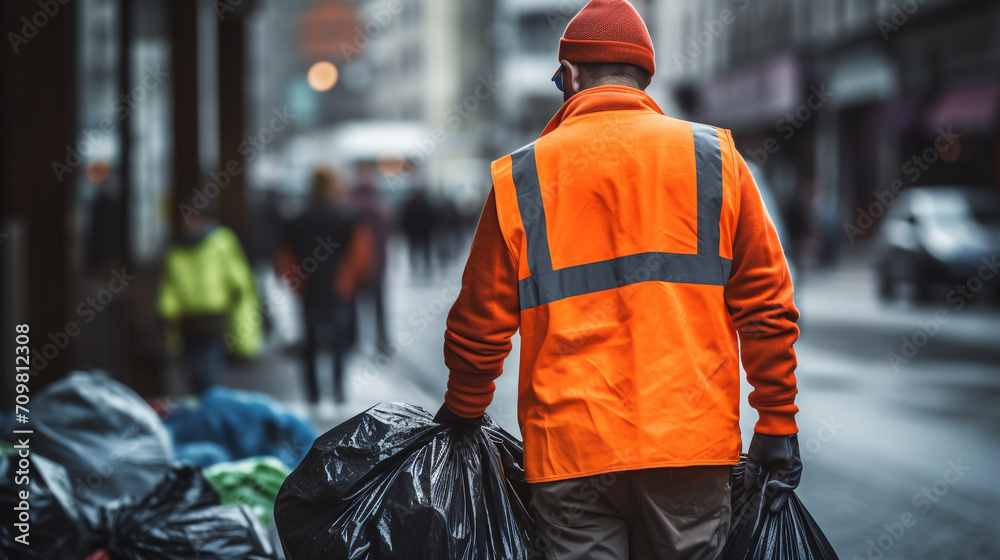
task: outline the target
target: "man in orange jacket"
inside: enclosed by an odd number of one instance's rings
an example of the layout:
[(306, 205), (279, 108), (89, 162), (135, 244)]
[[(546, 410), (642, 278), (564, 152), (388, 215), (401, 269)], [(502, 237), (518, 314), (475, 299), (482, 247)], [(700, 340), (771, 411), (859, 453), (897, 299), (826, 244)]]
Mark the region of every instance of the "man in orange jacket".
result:
[(768, 471), (771, 509), (780, 510), (801, 474), (795, 422), (797, 311), (793, 303), (791, 278), (776, 234), (752, 177), (728, 130), (668, 118), (645, 92), (655, 69), (652, 43), (643, 21), (625, 0), (591, 0), (568, 25), (558, 47), (560, 67), (554, 79), (567, 100), (537, 140), (492, 164), (493, 188), (486, 201), (463, 278), (463, 288), (448, 317), (444, 353), (451, 374), (438, 422), (475, 426), (490, 403), (514, 332), (521, 331), (518, 419), (525, 445), (525, 470), (541, 540), (551, 558), (714, 558), (725, 542), (730, 518), (730, 471), (742, 448), (739, 426), (740, 359), (754, 388), (748, 401), (760, 414), (748, 452), (748, 488)]

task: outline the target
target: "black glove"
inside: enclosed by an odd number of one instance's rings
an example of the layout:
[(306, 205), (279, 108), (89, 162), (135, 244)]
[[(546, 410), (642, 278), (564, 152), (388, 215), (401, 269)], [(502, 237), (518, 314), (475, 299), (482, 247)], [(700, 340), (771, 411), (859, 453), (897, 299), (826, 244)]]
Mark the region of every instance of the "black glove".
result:
[(448, 408), (444, 403), (435, 416), (433, 421), (437, 423), (444, 424), (451, 427), (466, 428), (477, 428), (482, 426), (485, 421), (485, 414), (475, 418), (467, 418), (457, 415)]
[(798, 487), (801, 476), (802, 466), (797, 438), (796, 434), (785, 436), (774, 436), (755, 433), (748, 450), (744, 480), (745, 490), (752, 491), (756, 486), (761, 469), (766, 469), (770, 475), (770, 480), (766, 483), (765, 495), (770, 497), (770, 510), (774, 513), (780, 512), (793, 490)]

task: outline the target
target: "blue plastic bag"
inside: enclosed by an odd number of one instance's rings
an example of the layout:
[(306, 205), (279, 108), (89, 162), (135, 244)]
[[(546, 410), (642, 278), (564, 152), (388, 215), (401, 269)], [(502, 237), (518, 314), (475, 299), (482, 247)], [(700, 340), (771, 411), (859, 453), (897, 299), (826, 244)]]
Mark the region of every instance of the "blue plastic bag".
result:
[(231, 462), (233, 459), (228, 450), (216, 443), (208, 442), (193, 442), (179, 445), (175, 447), (176, 456), (178, 461), (201, 467), (207, 467), (222, 463)]
[[(214, 387), (205, 393), (196, 406), (182, 405), (175, 409), (165, 420), (176, 447), (183, 448), (189, 444), (209, 442), (221, 446), (229, 456), (227, 460), (237, 460), (262, 456), (275, 456), (291, 468), (296, 467), (303, 458), (317, 436), (314, 426), (286, 406), (268, 395), (219, 387)], [(203, 462), (211, 456), (202, 453), (203, 447), (196, 457), (200, 466), (211, 466)]]

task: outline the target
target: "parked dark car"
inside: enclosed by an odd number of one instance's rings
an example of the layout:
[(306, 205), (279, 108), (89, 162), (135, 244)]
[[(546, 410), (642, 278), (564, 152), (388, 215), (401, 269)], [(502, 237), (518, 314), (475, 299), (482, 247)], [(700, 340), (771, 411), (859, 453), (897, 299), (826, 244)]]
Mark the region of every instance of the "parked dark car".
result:
[(980, 274), (984, 257), (988, 262), (1000, 249), (1000, 193), (993, 187), (940, 187), (914, 187), (902, 194), (889, 209), (879, 232), (876, 264), (879, 296), (889, 299), (897, 294), (897, 287), (907, 284), (912, 285), (914, 297), (919, 300), (928, 300), (938, 297), (937, 288), (942, 285), (966, 284), (970, 279)]

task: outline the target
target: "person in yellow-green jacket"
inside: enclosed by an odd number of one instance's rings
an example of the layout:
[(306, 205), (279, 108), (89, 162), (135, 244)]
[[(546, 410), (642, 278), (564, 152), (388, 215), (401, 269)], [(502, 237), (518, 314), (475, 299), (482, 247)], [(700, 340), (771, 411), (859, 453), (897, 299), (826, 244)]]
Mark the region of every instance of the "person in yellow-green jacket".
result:
[(190, 374), (194, 391), (199, 395), (220, 382), (226, 351), (238, 356), (249, 357), (257, 354), (262, 344), (262, 321), (254, 277), (238, 239), (232, 231), (203, 215), (187, 217), (182, 223), (179, 234), (169, 248), (165, 256), (159, 295), (159, 312), (167, 322), (168, 342), (174, 350), (181, 349), (183, 361)]

